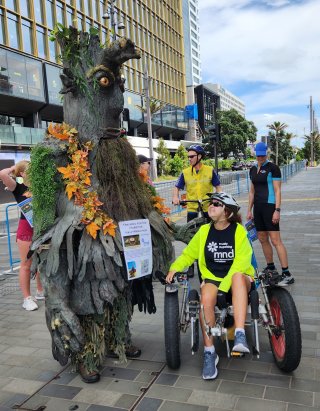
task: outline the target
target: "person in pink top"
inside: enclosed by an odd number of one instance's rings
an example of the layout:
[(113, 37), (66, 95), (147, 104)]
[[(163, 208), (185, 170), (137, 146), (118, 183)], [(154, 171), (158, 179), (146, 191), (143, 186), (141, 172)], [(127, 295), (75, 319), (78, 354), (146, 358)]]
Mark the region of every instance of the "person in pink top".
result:
[[(30, 275), (31, 259), (27, 260), (27, 255), (32, 241), (33, 229), (23, 214), (21, 212), (16, 237), (21, 263), (20, 262), (19, 278), (20, 286), (24, 299), (22, 307), (28, 311), (32, 311), (38, 309), (38, 305), (36, 301), (44, 299), (43, 290), (40, 282), (39, 275), (37, 275), (37, 291), (35, 297), (31, 296), (30, 285)], [(28, 190), (28, 181), (26, 172), (29, 162), (27, 161), (21, 161), (13, 166), (2, 170), (0, 170), (0, 179), (9, 191), (11, 191), (17, 203), (21, 202), (27, 198), (25, 194)]]

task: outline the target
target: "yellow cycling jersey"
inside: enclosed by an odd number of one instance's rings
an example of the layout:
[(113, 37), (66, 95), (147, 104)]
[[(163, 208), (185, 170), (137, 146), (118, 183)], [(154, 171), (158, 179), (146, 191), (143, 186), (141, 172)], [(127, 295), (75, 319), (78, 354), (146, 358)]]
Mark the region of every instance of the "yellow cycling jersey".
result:
[[(187, 194), (187, 200), (199, 200), (207, 197), (207, 193), (213, 192), (212, 176), (213, 174), (213, 167), (202, 164), (198, 172), (196, 172), (191, 166), (183, 170), (183, 172)], [(197, 212), (197, 203), (187, 203), (187, 212)], [(208, 211), (209, 202), (205, 202), (203, 206), (204, 211)]]
[(253, 278), (255, 270), (251, 262), (253, 252), (252, 247), (247, 237), (247, 233), (244, 227), (238, 223), (235, 232), (235, 253), (233, 262), (226, 276), (222, 278), (215, 276), (215, 274), (209, 271), (206, 265), (205, 256), (205, 247), (211, 224), (211, 223), (201, 226), (200, 228), (179, 257), (174, 262), (170, 267), (170, 271), (182, 271), (193, 264), (196, 259), (198, 262), (202, 280), (209, 279), (220, 282), (218, 289), (227, 293), (231, 287), (232, 281), (232, 277), (235, 273), (240, 272), (249, 275)]

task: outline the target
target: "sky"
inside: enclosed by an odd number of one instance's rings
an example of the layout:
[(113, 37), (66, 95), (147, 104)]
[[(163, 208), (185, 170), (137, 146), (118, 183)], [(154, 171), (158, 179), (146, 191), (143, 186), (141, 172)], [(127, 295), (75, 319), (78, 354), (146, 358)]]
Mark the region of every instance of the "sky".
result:
[(312, 95), (316, 118), (320, 123), (320, 0), (199, 0), (199, 17), (202, 76), (202, 83), (218, 83), (241, 99), (246, 105), (246, 118), (253, 121), (258, 129), (258, 140), (269, 131), (266, 125), (277, 121), (288, 124), (286, 131), (296, 135), (291, 144), (300, 147), (304, 144), (303, 136), (310, 133), (310, 119), (309, 102)]

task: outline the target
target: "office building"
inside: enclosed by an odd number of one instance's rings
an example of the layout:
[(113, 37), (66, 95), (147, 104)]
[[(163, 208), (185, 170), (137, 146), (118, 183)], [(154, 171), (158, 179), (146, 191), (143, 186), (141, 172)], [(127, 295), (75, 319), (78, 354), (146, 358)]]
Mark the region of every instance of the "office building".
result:
[(221, 110), (226, 110), (235, 109), (240, 114), (244, 117), (245, 117), (245, 105), (242, 100), (241, 100), (236, 96), (229, 91), (224, 88), (220, 84), (206, 83), (205, 86), (212, 91), (220, 96), (220, 104)]
[(183, 8), (183, 21), (184, 43), (184, 48), (186, 71), (186, 83), (187, 87), (194, 85), (195, 86), (201, 84), (201, 71), (200, 48), (199, 30), (198, 7), (198, 0), (183, 0), (182, 4)]
[(150, 77), (150, 96), (164, 103), (164, 108), (152, 116), (152, 128), (155, 134), (167, 139), (180, 140), (187, 132), (187, 125), (184, 115), (184, 108), (186, 104), (186, 90), (183, 45), (182, 0), (65, 0), (0, 0), (0, 136), (2, 151), (15, 152), (24, 148), (28, 148), (43, 138), (45, 128), (49, 122), (63, 122), (62, 102), (59, 92), (61, 87), (60, 76), (61, 67), (57, 57), (59, 53), (58, 45), (49, 40), (50, 33), (57, 22), (67, 26), (71, 25), (81, 30), (88, 31), (92, 26), (98, 30), (101, 42), (110, 41), (110, 11), (112, 14), (116, 36), (125, 36), (133, 40), (140, 49), (142, 57), (140, 60), (131, 60), (124, 65), (124, 73), (126, 80), (125, 107), (129, 109), (130, 117), (130, 134), (138, 136), (147, 136), (147, 127), (143, 113), (136, 106), (143, 106), (143, 73), (147, 64)]

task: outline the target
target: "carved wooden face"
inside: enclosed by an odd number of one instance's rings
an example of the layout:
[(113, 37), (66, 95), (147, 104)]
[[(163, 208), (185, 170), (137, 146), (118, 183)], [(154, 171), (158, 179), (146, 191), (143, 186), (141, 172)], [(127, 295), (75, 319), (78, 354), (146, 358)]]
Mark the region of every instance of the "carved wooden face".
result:
[(64, 120), (78, 129), (80, 138), (83, 140), (107, 138), (108, 130), (120, 127), (120, 115), (123, 110), (124, 101), (123, 97), (124, 87), (124, 80), (121, 75), (121, 68), (123, 63), (132, 58), (140, 58), (139, 54), (136, 50), (134, 45), (129, 39), (121, 39), (104, 50), (99, 47), (95, 50), (90, 49), (90, 62), (94, 64), (88, 65), (84, 60), (79, 70), (75, 71), (70, 66), (64, 68), (61, 78), (64, 87), (60, 92), (65, 95), (64, 102)]

